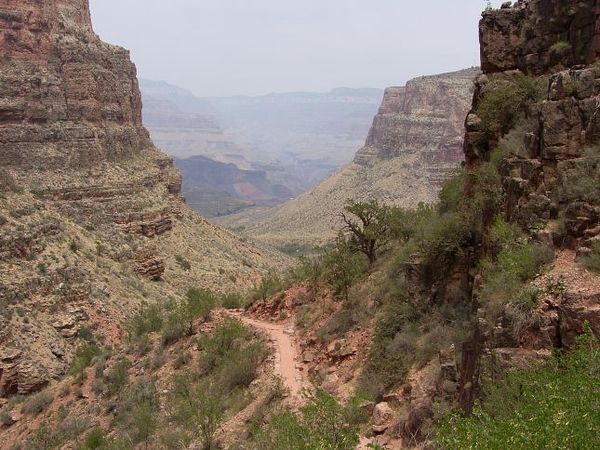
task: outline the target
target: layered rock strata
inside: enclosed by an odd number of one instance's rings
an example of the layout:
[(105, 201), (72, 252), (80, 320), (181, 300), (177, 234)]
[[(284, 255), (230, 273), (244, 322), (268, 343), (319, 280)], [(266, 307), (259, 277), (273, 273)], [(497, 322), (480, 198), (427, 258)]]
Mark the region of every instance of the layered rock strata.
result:
[[(223, 289), (253, 284), (262, 271), (285, 262), (279, 255), (250, 245), (204, 221), (185, 206), (180, 197), (181, 176), (168, 157), (155, 148), (142, 124), (142, 105), (135, 68), (127, 50), (104, 43), (93, 33), (88, 0), (4, 0), (0, 6), (0, 261), (0, 389), (0, 397), (31, 392), (66, 372), (77, 348), (87, 339), (117, 341), (120, 335), (110, 334), (143, 301), (158, 301), (177, 296), (192, 285)], [(178, 260), (188, 261), (182, 268)], [(89, 317), (101, 318), (92, 322)]]

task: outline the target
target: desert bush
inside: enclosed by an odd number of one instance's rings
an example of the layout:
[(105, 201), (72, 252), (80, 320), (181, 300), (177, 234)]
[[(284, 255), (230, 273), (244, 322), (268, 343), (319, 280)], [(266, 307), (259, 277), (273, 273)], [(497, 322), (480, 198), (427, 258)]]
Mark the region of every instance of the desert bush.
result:
[(108, 374), (106, 378), (107, 386), (107, 391), (110, 396), (114, 395), (120, 392), (126, 385), (128, 381), (129, 377), (128, 372), (131, 366), (131, 362), (126, 358), (122, 358), (118, 361), (117, 361)]
[(414, 353), (416, 332), (415, 324), (419, 317), (419, 313), (406, 301), (396, 301), (385, 306), (376, 325), (375, 333), (364, 369), (360, 381), (361, 388), (375, 397), (379, 397), (392, 387), (403, 381), (411, 364)]
[(464, 197), (465, 173), (463, 169), (461, 169), (444, 183), (439, 194), (438, 210), (441, 215), (453, 211), (457, 211), (462, 204)]
[(223, 308), (228, 309), (238, 309), (242, 307), (244, 302), (242, 297), (238, 294), (234, 293), (229, 293), (231, 294), (226, 294), (222, 296), (220, 302)]
[(324, 254), (323, 261), (323, 274), (325, 279), (336, 295), (346, 301), (349, 301), (349, 291), (352, 284), (365, 274), (367, 268), (364, 257), (360, 254), (353, 250), (352, 245), (344, 235), (340, 233), (337, 238), (334, 248)]
[(218, 378), (225, 388), (230, 391), (236, 388), (246, 388), (256, 378), (260, 364), (264, 361), (268, 354), (268, 350), (265, 344), (261, 341), (254, 341), (228, 354), (219, 372)]
[(285, 288), (284, 281), (278, 273), (274, 272), (270, 272), (261, 279), (260, 283), (256, 285), (251, 293), (250, 298), (252, 302), (261, 301), (265, 301), (271, 296), (281, 291)]
[(83, 450), (91, 450), (102, 449), (105, 445), (107, 440), (106, 435), (103, 429), (99, 427), (95, 427), (87, 434), (83, 446)]
[(546, 364), (534, 368), (513, 370), (482, 385), (484, 393), (481, 401), (477, 404), (472, 417), (467, 417), (457, 414), (448, 415), (438, 427), (436, 441), (442, 449), (501, 449), (508, 448), (583, 449), (600, 447), (600, 435), (596, 432), (600, 423), (597, 411), (597, 389), (600, 372), (600, 345), (589, 329), (574, 351), (557, 357)]
[(53, 402), (54, 398), (50, 392), (46, 391), (43, 391), (39, 393), (34, 395), (30, 398), (22, 405), (21, 410), (22, 413), (25, 414), (37, 415), (43, 411)]
[(476, 112), (481, 119), (486, 132), (493, 136), (504, 133), (510, 129), (528, 104), (534, 102), (542, 97), (543, 93), (542, 86), (533, 78), (523, 75), (519, 75), (513, 80), (498, 81), (492, 82), (478, 106)]
[(93, 359), (97, 356), (101, 354), (101, 349), (95, 344), (88, 343), (80, 346), (76, 351), (75, 357), (72, 362), (69, 371), (70, 375), (78, 375), (82, 373), (85, 369), (91, 365)]
[(10, 412), (10, 411), (4, 409), (0, 411), (0, 425), (8, 427), (14, 424), (15, 422)]
[(163, 325), (163, 312), (160, 306), (156, 304), (144, 304), (139, 312), (133, 317), (129, 321), (126, 326), (130, 339), (138, 339), (149, 333), (160, 331)]
[(174, 378), (170, 409), (170, 417), (173, 422), (181, 427), (185, 440), (186, 445), (195, 440), (200, 440), (204, 450), (210, 450), (215, 448), (215, 434), (224, 417), (225, 411), (223, 400), (224, 396), (217, 386), (208, 382), (197, 382), (187, 375)]
[(177, 255), (175, 256), (176, 262), (179, 266), (181, 268), (186, 271), (192, 270), (191, 269), (191, 263), (186, 259), (180, 255)]
[(600, 196), (600, 157), (598, 148), (588, 149), (585, 159), (580, 159), (567, 163), (561, 169), (559, 179), (559, 197), (561, 201), (566, 202), (580, 201), (595, 202)]
[(259, 432), (256, 438), (257, 448), (261, 450), (279, 449), (300, 450), (317, 449), (340, 450), (348, 450), (355, 449), (359, 442), (359, 430), (360, 424), (367, 420), (366, 416), (360, 413), (357, 398), (350, 399), (346, 405), (342, 405), (332, 396), (323, 391), (319, 391), (308, 396), (306, 405), (301, 408), (298, 416), (289, 411), (285, 410), (273, 416), (270, 423)]

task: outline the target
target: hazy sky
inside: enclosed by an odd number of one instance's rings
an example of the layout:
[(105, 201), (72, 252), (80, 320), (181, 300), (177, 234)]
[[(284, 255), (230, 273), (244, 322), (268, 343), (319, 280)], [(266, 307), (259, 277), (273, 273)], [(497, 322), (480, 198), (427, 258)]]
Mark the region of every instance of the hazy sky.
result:
[(334, 87), (382, 87), (401, 84), (415, 76), (443, 72), (479, 64), (477, 22), (486, 3), (482, 0), (148, 0), (90, 0), (95, 30), (104, 40), (130, 49), (141, 77), (165, 81), (185, 87), (200, 95), (259, 94), (288, 91), (326, 91)]

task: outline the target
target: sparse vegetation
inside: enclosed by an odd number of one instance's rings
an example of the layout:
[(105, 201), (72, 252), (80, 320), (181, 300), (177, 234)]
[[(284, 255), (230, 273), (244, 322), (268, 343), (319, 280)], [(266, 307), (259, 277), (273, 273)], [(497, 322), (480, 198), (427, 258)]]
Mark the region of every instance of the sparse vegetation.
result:
[(39, 393), (34, 395), (24, 402), (21, 408), (21, 412), (24, 414), (33, 415), (38, 415), (43, 411), (53, 402), (54, 398), (52, 394), (48, 391), (43, 391)]
[(297, 450), (319, 449), (338, 450), (350, 450), (355, 449), (359, 442), (359, 426), (368, 419), (359, 408), (359, 400), (355, 397), (349, 400), (346, 405), (342, 405), (332, 396), (323, 391), (318, 391), (313, 395), (309, 395), (307, 405), (301, 408), (299, 416), (288, 410), (285, 410), (273, 416), (270, 423), (257, 436), (257, 449), (262, 450), (278, 449)]
[(176, 262), (179, 266), (181, 268), (186, 271), (192, 270), (191, 269), (191, 262), (180, 255), (175, 255)]

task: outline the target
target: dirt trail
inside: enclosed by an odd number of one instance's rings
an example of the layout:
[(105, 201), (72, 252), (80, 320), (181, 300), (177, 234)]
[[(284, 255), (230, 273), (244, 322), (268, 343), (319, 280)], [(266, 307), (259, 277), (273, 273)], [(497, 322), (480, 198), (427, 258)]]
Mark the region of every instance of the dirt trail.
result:
[(269, 335), (275, 349), (275, 373), (281, 377), (293, 397), (298, 397), (304, 388), (309, 385), (303, 374), (297, 367), (297, 351), (293, 337), (294, 333), (293, 327), (274, 323), (256, 320), (243, 315), (242, 313), (232, 312), (230, 314), (239, 319), (244, 323), (258, 330), (264, 331)]

